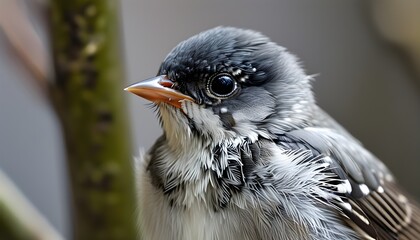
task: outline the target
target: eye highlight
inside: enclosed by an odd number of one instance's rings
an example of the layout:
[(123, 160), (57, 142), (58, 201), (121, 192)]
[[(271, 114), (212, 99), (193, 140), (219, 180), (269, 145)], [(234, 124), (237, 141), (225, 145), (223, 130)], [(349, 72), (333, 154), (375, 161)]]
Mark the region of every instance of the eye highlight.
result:
[(210, 78), (207, 84), (206, 88), (209, 95), (216, 98), (220, 98), (224, 99), (229, 97), (235, 93), (237, 89), (237, 83), (233, 77), (228, 74), (224, 73), (220, 74), (218, 74)]

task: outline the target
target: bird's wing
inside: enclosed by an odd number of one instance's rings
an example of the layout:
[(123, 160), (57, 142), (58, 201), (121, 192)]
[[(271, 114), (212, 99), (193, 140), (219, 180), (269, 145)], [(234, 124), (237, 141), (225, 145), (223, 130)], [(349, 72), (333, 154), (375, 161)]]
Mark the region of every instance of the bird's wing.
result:
[(309, 127), (302, 129), (279, 134), (277, 144), (285, 148), (310, 150), (313, 155), (322, 155), (326, 162), (330, 163), (331, 170), (337, 176), (336, 187), (330, 191), (335, 192), (336, 198), (326, 200), (334, 204), (339, 210), (349, 225), (367, 239), (387, 240), (392, 239), (420, 239), (420, 210), (397, 186), (391, 174), (382, 162), (365, 149), (352, 137), (330, 128)]

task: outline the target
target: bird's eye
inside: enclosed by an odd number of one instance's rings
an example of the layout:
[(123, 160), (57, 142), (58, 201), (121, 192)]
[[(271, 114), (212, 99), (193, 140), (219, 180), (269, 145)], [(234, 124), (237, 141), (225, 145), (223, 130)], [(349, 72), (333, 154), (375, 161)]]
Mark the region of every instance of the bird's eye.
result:
[(209, 79), (207, 86), (207, 90), (209, 94), (210, 95), (214, 97), (221, 98), (227, 98), (231, 96), (237, 89), (237, 83), (230, 75), (226, 74), (219, 74)]

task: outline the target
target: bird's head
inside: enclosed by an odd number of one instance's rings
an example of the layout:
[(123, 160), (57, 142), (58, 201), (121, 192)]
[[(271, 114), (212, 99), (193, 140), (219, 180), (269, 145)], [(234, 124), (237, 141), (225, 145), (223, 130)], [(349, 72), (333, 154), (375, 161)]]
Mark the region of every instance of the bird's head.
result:
[(291, 127), (295, 124), (305, 121), (307, 107), (314, 102), (310, 84), (310, 80), (299, 65), (295, 57), (260, 33), (231, 27), (216, 27), (192, 37), (182, 42), (172, 50), (161, 65), (157, 77), (131, 85), (125, 89), (151, 101), (157, 105), (160, 118), (167, 138), (179, 141), (182, 136), (188, 138), (194, 135), (213, 141), (217, 141), (232, 137), (239, 137), (251, 139), (257, 139), (260, 134), (268, 136), (274, 131), (280, 131)]

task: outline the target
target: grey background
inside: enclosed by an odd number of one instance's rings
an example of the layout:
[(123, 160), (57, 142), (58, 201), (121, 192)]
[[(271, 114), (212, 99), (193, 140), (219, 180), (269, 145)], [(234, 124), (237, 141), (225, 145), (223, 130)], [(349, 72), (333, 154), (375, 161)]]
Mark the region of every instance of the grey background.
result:
[[(237, 0), (229, 1), (217, 0), (209, 1), (175, 0), (169, 1), (157, 0), (149, 1), (123, 0), (122, 5), (123, 38), (128, 84), (155, 75), (160, 63), (168, 52), (179, 42), (198, 32), (219, 25), (228, 25), (258, 30), (299, 56), (309, 74), (319, 74), (313, 87), (319, 104), (363, 142), (366, 147), (379, 157), (390, 167), (404, 187), (420, 198), (419, 177), (420, 161), (420, 91), (414, 75), (401, 56), (378, 36), (371, 21), (367, 1), (301, 0)], [(0, 166), (16, 183), (25, 194), (59, 230), (68, 236), (69, 229), (65, 167), (60, 129), (50, 108), (28, 83), (31, 77), (8, 46), (4, 36), (0, 33)], [(146, 101), (127, 94), (135, 146), (148, 148), (161, 131), (151, 110), (146, 107)]]

